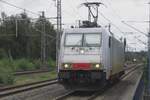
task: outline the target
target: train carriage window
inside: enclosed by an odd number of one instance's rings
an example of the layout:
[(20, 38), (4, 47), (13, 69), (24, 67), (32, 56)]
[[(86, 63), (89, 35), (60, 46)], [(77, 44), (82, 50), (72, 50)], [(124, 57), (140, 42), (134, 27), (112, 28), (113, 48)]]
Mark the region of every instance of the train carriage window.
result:
[(82, 44), (82, 40), (83, 34), (79, 34), (71, 33), (70, 34), (66, 34), (65, 41), (65, 46), (81, 46)]
[(92, 33), (94, 34), (84, 34), (84, 45), (87, 46), (100, 46), (101, 40), (101, 34), (96, 34)]

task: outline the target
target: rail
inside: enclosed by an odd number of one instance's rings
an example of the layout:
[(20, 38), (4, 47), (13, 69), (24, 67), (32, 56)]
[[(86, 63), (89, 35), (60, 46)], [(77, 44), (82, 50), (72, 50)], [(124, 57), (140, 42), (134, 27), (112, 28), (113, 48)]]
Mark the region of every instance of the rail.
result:
[(39, 73), (50, 72), (50, 70), (37, 70), (35, 71), (23, 71), (15, 72), (14, 75), (18, 75), (16, 76), (20, 75), (33, 74)]
[(38, 88), (50, 85), (55, 84), (58, 82), (56, 79), (50, 79), (52, 80), (47, 80), (43, 81), (35, 82), (27, 84), (21, 85), (12, 86), (8, 87), (0, 88), (0, 98), (6, 96), (12, 95), (18, 93), (27, 91)]
[[(89, 94), (86, 99), (87, 100), (92, 100), (102, 93), (106, 90), (107, 90), (113, 86), (113, 85), (117, 84), (115, 83), (111, 86), (105, 85), (107, 86), (98, 91), (94, 92), (93, 93), (93, 94), (89, 96)], [(123, 79), (136, 70), (142, 66), (142, 64), (139, 64), (131, 66), (130, 67), (123, 70), (127, 71), (127, 73), (126, 73), (119, 79)], [(55, 98), (55, 100), (65, 100), (65, 98), (70, 97), (68, 96), (72, 96), (70, 95), (74, 93), (77, 91), (68, 91), (68, 92), (62, 95)]]

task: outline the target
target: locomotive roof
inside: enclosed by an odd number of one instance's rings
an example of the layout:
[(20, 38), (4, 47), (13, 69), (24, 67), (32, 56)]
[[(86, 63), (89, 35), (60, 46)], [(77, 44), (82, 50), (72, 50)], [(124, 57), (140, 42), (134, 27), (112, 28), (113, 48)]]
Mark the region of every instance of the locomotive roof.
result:
[(107, 30), (106, 29), (101, 27), (97, 27), (99, 28), (75, 28), (65, 29), (64, 32), (67, 33), (97, 33), (104, 32), (108, 34), (110, 33), (105, 31)]

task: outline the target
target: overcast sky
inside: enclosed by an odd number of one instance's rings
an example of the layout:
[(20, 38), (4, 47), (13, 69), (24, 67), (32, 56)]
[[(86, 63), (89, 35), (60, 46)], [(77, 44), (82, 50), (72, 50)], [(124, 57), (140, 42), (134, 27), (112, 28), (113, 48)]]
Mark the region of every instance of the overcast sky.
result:
[[(112, 30), (118, 38), (119, 37), (123, 36), (127, 37), (128, 43), (131, 47), (136, 47), (137, 50), (144, 50), (146, 46), (140, 42), (136, 39), (135, 40), (135, 36), (142, 40), (142, 41), (146, 43), (147, 41), (147, 37), (139, 33), (125, 25), (121, 22), (122, 20), (126, 21), (130, 20), (139, 21), (147, 21), (148, 19), (148, 4), (149, 0), (87, 0), (88, 1), (90, 2), (93, 1), (97, 1), (101, 2), (105, 4), (105, 6), (101, 6), (99, 9), (101, 13), (120, 29), (121, 31), (126, 32), (137, 32), (134, 34), (127, 34), (125, 35), (113, 26), (112, 25)], [(68, 25), (69, 27), (71, 24), (75, 24), (76, 21), (79, 20), (87, 19), (87, 10), (85, 7), (81, 6), (81, 3), (86, 2), (86, 0), (68, 0), (62, 0), (62, 9), (63, 23)], [(39, 13), (39, 11), (45, 11), (46, 15), (46, 17), (56, 17), (56, 5), (55, 0), (4, 0), (6, 1), (20, 7), (30, 10), (34, 12)], [(16, 14), (22, 12), (20, 9), (12, 7), (0, 2), (0, 12), (4, 11), (5, 12), (9, 15), (12, 14)], [(147, 33), (148, 31), (148, 23), (133, 23), (129, 22), (127, 23), (137, 28), (143, 32)], [(104, 25), (109, 25), (107, 24), (111, 22), (106, 21), (100, 14), (99, 19), (99, 24)], [(39, 16), (29, 13), (28, 13), (30, 17), (37, 17)], [(54, 22), (55, 24), (56, 20), (51, 20), (53, 24)]]

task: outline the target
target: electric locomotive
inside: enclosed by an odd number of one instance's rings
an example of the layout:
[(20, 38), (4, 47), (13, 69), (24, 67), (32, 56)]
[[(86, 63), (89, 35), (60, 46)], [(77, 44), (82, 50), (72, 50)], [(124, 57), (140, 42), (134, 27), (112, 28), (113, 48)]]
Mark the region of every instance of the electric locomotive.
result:
[(97, 23), (88, 21), (84, 21), (82, 26), (78, 28), (75, 28), (65, 29), (61, 37), (60, 47), (58, 65), (58, 79), (61, 84), (66, 88), (71, 89), (89, 89), (93, 90), (100, 88), (109, 82), (120, 78), (124, 73), (124, 69), (123, 67), (124, 63), (125, 43), (124, 41), (118, 40), (114, 37), (113, 33), (110, 31), (110, 27), (102, 27), (97, 25)]

